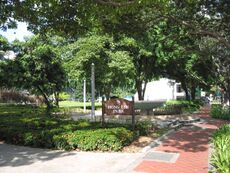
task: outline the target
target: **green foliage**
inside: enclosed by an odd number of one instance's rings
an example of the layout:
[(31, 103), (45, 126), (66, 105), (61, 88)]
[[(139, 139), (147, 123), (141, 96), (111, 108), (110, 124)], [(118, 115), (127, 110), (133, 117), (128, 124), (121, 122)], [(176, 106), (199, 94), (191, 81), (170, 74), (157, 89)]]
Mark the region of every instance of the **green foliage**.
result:
[(5, 51), (9, 50), (9, 46), (10, 48), (8, 40), (0, 34), (0, 61), (3, 60), (5, 53)]
[(140, 135), (149, 135), (150, 133), (153, 129), (153, 125), (151, 121), (139, 121), (136, 125), (136, 129), (138, 130)]
[(166, 102), (165, 107), (166, 108), (173, 108), (173, 107), (182, 109), (182, 112), (187, 112), (191, 113), (199, 109), (201, 105), (201, 102), (197, 101), (193, 101), (181, 100), (176, 100), (174, 101), (170, 101)]
[(124, 128), (113, 128), (109, 129), (105, 129), (89, 130), (80, 130), (67, 135), (68, 143), (74, 148), (78, 148), (85, 151), (99, 150), (100, 151), (118, 151), (122, 149), (122, 147), (130, 143), (133, 139), (133, 132)]
[(92, 62), (95, 64), (95, 79), (96, 91), (102, 95), (109, 97), (112, 90), (114, 88), (122, 86), (125, 86), (129, 84), (129, 77), (133, 76), (133, 72), (134, 66), (132, 62), (132, 58), (127, 51), (121, 51), (116, 49), (115, 42), (112, 37), (105, 35), (104, 36), (98, 35), (93, 35), (86, 37), (82, 38), (73, 43), (68, 45), (63, 51), (62, 55), (65, 62), (65, 68), (68, 74), (70, 80), (75, 82), (82, 81), (86, 78), (87, 85), (87, 89), (91, 88), (90, 87), (91, 67)]
[(212, 172), (229, 173), (230, 173), (230, 150), (229, 152), (230, 144), (230, 124), (225, 124), (227, 125), (224, 125), (214, 133), (212, 138), (212, 142), (214, 146), (214, 150), (211, 157), (211, 163), (213, 166)]
[(58, 93), (61, 92), (65, 85), (66, 79), (65, 71), (63, 69), (60, 57), (58, 53), (58, 46), (62, 45), (61, 40), (54, 36), (53, 37), (37, 35), (30, 39), (25, 42), (21, 42), (15, 41), (12, 46), (14, 50), (18, 57), (13, 61), (9, 61), (7, 65), (3, 71), (9, 74), (10, 80), (8, 79), (7, 87), (14, 87), (27, 90), (31, 93), (38, 95), (43, 95), (45, 103), (47, 107), (51, 107), (49, 96), (53, 94), (55, 98), (56, 103), (58, 103)]
[[(7, 107), (4, 105), (0, 107), (1, 114), (0, 115), (0, 139), (4, 140), (8, 143), (15, 144), (31, 146), (35, 147), (63, 149), (67, 150), (78, 149), (87, 151), (91, 150), (110, 151), (118, 151), (122, 149), (122, 147), (130, 143), (134, 138), (134, 133), (130, 130), (131, 126), (112, 124), (107, 124), (106, 128), (101, 126), (101, 123), (93, 123), (86, 120), (73, 121), (44, 116), (45, 112), (41, 110), (36, 112), (35, 110), (28, 106), (27, 107), (19, 106), (9, 106)], [(7, 108), (9, 109), (6, 114)]]
[(63, 101), (66, 100), (70, 99), (71, 95), (66, 92), (61, 92), (59, 95), (59, 100)]
[(230, 120), (230, 107), (226, 106), (222, 107), (224, 106), (220, 105), (216, 104), (217, 105), (212, 105), (211, 109), (210, 114), (213, 118), (223, 119), (226, 120)]

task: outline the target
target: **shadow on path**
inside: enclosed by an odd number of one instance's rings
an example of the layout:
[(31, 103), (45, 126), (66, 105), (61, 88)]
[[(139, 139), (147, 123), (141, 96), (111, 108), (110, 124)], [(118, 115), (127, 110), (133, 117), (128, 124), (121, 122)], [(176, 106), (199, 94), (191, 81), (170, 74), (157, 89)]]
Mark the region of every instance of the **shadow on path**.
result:
[(58, 158), (67, 156), (74, 155), (74, 153), (70, 153), (61, 151), (51, 150), (42, 149), (25, 147), (19, 146), (10, 145), (6, 144), (0, 142), (0, 167), (9, 166), (16, 167), (25, 165), (29, 165), (39, 161), (47, 161)]
[(179, 151), (186, 152), (199, 152), (208, 151), (208, 147), (210, 146), (206, 145), (209, 143), (212, 133), (222, 125), (226, 123), (229, 123), (229, 121), (220, 120), (211, 118), (208, 114), (209, 112), (210, 111), (206, 110), (196, 115), (197, 116), (202, 119), (202, 121), (197, 123), (195, 123), (191, 126), (187, 126), (182, 128), (175, 133), (171, 135), (168, 139), (163, 142), (163, 147), (168, 147), (169, 145), (171, 149), (172, 148), (176, 151), (181, 152)]
[[(173, 149), (174, 152), (200, 152), (208, 150), (208, 146), (207, 143), (209, 142), (209, 138), (211, 134), (215, 130), (211, 129), (203, 129), (199, 127), (193, 126), (191, 127), (186, 127), (181, 129), (174, 134), (171, 135), (168, 139), (164, 141), (162, 146), (166, 149), (164, 150), (171, 153)], [(170, 147), (170, 150), (167, 150), (167, 147)]]

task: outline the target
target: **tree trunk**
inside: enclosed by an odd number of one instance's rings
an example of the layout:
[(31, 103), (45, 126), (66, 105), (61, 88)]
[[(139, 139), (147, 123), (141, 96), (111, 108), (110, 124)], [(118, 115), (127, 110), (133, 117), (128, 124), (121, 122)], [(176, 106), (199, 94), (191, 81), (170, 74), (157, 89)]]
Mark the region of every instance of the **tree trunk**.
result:
[(194, 100), (195, 100), (195, 95), (196, 97), (195, 93), (196, 95), (196, 89), (195, 85), (192, 85), (191, 90), (191, 99)]
[(142, 81), (136, 81), (136, 87), (138, 94), (138, 100), (144, 100), (145, 90), (146, 92), (147, 81), (144, 82), (144, 87), (142, 87)]
[(51, 105), (49, 101), (48, 97), (43, 91), (40, 86), (37, 86), (39, 91), (40, 91), (42, 95), (44, 98), (44, 99), (47, 109), (50, 109), (51, 107)]
[(145, 81), (144, 84), (144, 86), (142, 90), (142, 95), (144, 101), (144, 99), (145, 93), (147, 85), (147, 81)]
[(55, 106), (59, 107), (59, 92), (55, 92), (54, 95), (55, 99), (54, 97), (55, 100), (55, 104), (54, 102)]
[(142, 89), (142, 83), (140, 81), (136, 81), (136, 87), (138, 94), (138, 100), (144, 100)]
[(229, 107), (230, 105), (230, 88), (227, 86), (225, 86), (224, 89), (225, 93), (224, 91), (223, 98), (223, 102), (224, 104), (228, 104)]
[(181, 84), (182, 87), (185, 92), (186, 96), (186, 100), (190, 100), (189, 92), (186, 84), (185, 81), (182, 81)]
[(105, 92), (106, 101), (107, 100), (111, 99), (110, 98), (111, 93), (110, 89), (107, 89)]

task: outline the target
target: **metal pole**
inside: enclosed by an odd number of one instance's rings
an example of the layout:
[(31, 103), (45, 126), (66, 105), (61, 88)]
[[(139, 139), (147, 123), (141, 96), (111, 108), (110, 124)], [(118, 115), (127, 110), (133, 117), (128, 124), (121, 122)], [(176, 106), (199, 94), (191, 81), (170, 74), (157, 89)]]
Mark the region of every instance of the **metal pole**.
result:
[(105, 109), (104, 96), (102, 98), (102, 122), (101, 120), (102, 126), (104, 126), (105, 118), (104, 120)]
[(135, 129), (135, 113), (134, 100), (134, 96), (132, 96), (132, 102), (131, 100), (132, 104), (132, 128), (134, 132)]
[(84, 107), (84, 112), (86, 112), (86, 80), (84, 80), (83, 93)]
[(91, 68), (91, 98), (92, 96), (91, 103), (92, 108), (91, 113), (91, 117), (92, 119), (95, 118), (95, 67), (94, 63), (92, 63)]

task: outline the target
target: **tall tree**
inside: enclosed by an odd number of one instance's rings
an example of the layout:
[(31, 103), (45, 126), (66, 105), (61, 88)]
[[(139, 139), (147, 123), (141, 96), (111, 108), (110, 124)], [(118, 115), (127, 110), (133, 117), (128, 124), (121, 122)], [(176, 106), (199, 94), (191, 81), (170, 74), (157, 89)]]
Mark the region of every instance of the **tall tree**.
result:
[(147, 84), (150, 81), (155, 77), (156, 79), (158, 76), (156, 63), (157, 59), (156, 55), (144, 47), (145, 46), (133, 38), (129, 37), (123, 37), (118, 43), (118, 48), (124, 51), (127, 51), (132, 58), (132, 62), (134, 65), (134, 75), (133, 79), (136, 91), (137, 91), (139, 100), (144, 100), (144, 97)]
[(208, 71), (208, 72), (214, 76), (213, 85), (216, 85), (223, 89), (225, 94), (225, 101), (226, 103), (229, 99), (230, 101), (230, 50), (226, 49), (224, 46), (219, 44), (217, 40), (210, 38), (204, 38), (200, 43), (201, 52), (203, 56), (203, 58), (209, 58), (211, 61), (212, 66), (209, 66)]
[(84, 37), (69, 45), (64, 50), (63, 56), (65, 63), (65, 67), (69, 75), (69, 79), (72, 81), (83, 81), (85, 78), (90, 84), (91, 70), (91, 64), (94, 63), (95, 65), (95, 71), (96, 87), (97, 93), (104, 94), (109, 99), (110, 95), (115, 88), (129, 84), (131, 77), (132, 79), (134, 66), (133, 67), (132, 59), (129, 55), (127, 51), (121, 51), (116, 49), (116, 44), (112, 37), (106, 36), (93, 35), (93, 36)]
[[(44, 98), (46, 104), (49, 109), (51, 106), (50, 95), (54, 94), (55, 98), (55, 103), (58, 107), (58, 98), (59, 92), (65, 87), (66, 77), (65, 72), (62, 66), (61, 59), (57, 53), (56, 53), (58, 49), (57, 44), (55, 37), (51, 38), (46, 38), (44, 42), (44, 38), (39, 36), (35, 36), (26, 42), (14, 42), (14, 49), (17, 56), (16, 60), (14, 62), (19, 64), (24, 72), (23, 74), (16, 74), (17, 78), (17, 82), (22, 88), (27, 89), (31, 92), (37, 94), (41, 94)], [(53, 40), (53, 44), (46, 44), (51, 42), (48, 41)]]

